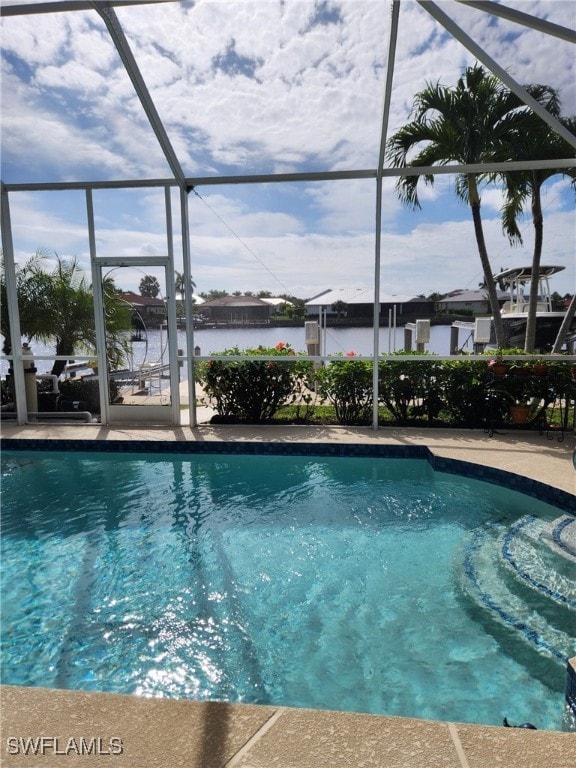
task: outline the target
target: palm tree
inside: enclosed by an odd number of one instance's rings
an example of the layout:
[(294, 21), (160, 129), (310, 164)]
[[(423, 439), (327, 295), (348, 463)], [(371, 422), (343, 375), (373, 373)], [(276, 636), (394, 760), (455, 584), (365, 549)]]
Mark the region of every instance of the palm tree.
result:
[[(186, 286), (185, 276), (183, 272), (175, 271), (175, 292), (181, 295), (182, 302), (184, 302), (185, 294), (185, 284)], [(196, 287), (196, 285), (192, 277), (190, 277), (190, 287), (192, 293)]]
[[(396, 132), (388, 141), (387, 152), (393, 167), (416, 167), (451, 164), (478, 164), (494, 160), (502, 144), (514, 129), (521, 130), (531, 113), (519, 98), (503, 86), (497, 78), (490, 74), (479, 64), (467, 68), (454, 87), (450, 88), (435, 84), (428, 83), (424, 90), (416, 94), (411, 115), (413, 120)], [(497, 344), (503, 348), (505, 339), (497, 292), (484, 237), (481, 213), (481, 200), (479, 186), (485, 177), (476, 173), (467, 173), (456, 176), (455, 193), (471, 207), (476, 240), (493, 317)], [(399, 177), (396, 187), (400, 199), (414, 208), (421, 208), (418, 197), (418, 183), (421, 176)], [(426, 173), (424, 180), (426, 184), (433, 184), (435, 176)], [(407, 156), (420, 146), (424, 145), (409, 161)]]
[[(81, 349), (91, 354), (96, 348), (93, 293), (75, 259), (66, 260), (56, 255), (56, 265), (51, 274), (44, 269), (45, 252), (40, 251), (21, 267), (16, 269), (17, 296), (22, 334), (30, 340), (35, 339), (45, 343), (56, 340), (55, 354), (71, 357)], [(106, 326), (106, 353), (111, 366), (116, 367), (124, 362), (128, 349), (128, 340), (125, 332), (131, 328), (131, 310), (128, 304), (121, 299), (112, 279), (106, 277), (103, 282), (104, 307)], [(5, 339), (4, 350), (10, 338), (9, 320), (6, 305), (3, 300), (0, 313), (1, 331)], [(66, 360), (55, 360), (51, 371), (52, 375), (61, 375), (66, 365)], [(5, 282), (3, 276), (1, 285), (3, 298), (5, 294)]]
[(139, 290), (142, 297), (151, 298), (156, 298), (160, 292), (160, 285), (158, 280), (156, 277), (149, 275), (145, 275), (140, 281), (139, 286)]
[[(92, 286), (88, 285), (76, 259), (65, 260), (57, 256), (56, 266), (51, 275), (52, 280), (49, 293), (46, 298), (47, 320), (45, 332), (56, 339), (56, 354), (72, 357), (77, 350), (91, 351), (96, 348), (96, 339), (94, 319), (94, 307)], [(113, 368), (122, 364), (125, 360), (128, 349), (128, 340), (124, 332), (131, 328), (131, 310), (128, 304), (121, 299), (116, 289), (112, 278), (108, 277), (103, 280), (103, 297), (106, 333), (106, 352), (109, 364)], [(52, 375), (60, 375), (65, 368), (66, 360), (55, 360), (51, 371)]]
[[(539, 282), (537, 278), (541, 262), (544, 224), (541, 197), (542, 188), (547, 181), (555, 175), (562, 174), (570, 178), (573, 186), (576, 191), (576, 168), (564, 168), (560, 169), (536, 169), (498, 174), (503, 178), (506, 192), (506, 201), (502, 210), (503, 228), (511, 243), (522, 243), (522, 238), (517, 219), (527, 201), (530, 201), (532, 220), (534, 231), (534, 244), (532, 260), (532, 279), (530, 284), (529, 305), (524, 349), (528, 353), (535, 352), (536, 320)], [(567, 157), (572, 150), (568, 143), (535, 114), (530, 130), (515, 132), (511, 138), (510, 151), (511, 159), (559, 159)], [(561, 121), (572, 133), (576, 134), (576, 117), (564, 118), (560, 117), (560, 103), (557, 92), (544, 86), (536, 86), (529, 89), (534, 97), (541, 100), (543, 95), (547, 96), (546, 109)]]
[[(24, 265), (16, 265), (16, 287), (21, 333), (30, 341), (34, 338), (46, 339), (43, 306), (44, 299), (47, 294), (50, 276), (40, 268), (48, 253), (39, 249)], [(0, 278), (0, 332), (3, 337), (3, 354), (11, 354), (11, 341), (4, 264), (2, 268)]]

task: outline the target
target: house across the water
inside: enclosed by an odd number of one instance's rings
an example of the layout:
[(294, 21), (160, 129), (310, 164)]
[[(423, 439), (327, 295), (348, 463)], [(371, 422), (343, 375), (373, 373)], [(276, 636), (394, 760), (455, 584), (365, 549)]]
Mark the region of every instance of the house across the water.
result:
[[(456, 290), (446, 295), (438, 302), (440, 310), (452, 314), (456, 314), (463, 310), (473, 315), (480, 315), (490, 312), (490, 306), (489, 299), (485, 290)], [(501, 308), (508, 297), (505, 291), (498, 290), (497, 293)]]
[[(322, 311), (326, 313), (327, 318), (338, 319), (343, 319), (352, 324), (371, 323), (373, 319), (374, 305), (374, 294), (372, 288), (340, 288), (329, 289), (315, 296), (305, 303), (309, 317), (318, 317)], [(381, 291), (379, 297), (379, 316), (381, 325), (387, 325), (390, 318), (398, 325), (403, 325), (407, 322), (412, 322), (418, 318), (428, 318), (434, 314), (434, 302), (428, 299), (385, 293)]]
[(276, 307), (264, 299), (245, 295), (241, 296), (225, 296), (206, 301), (202, 304), (202, 314), (207, 323), (218, 325), (253, 326), (264, 326), (269, 324), (272, 316), (276, 312)]
[(149, 328), (147, 329), (159, 328), (166, 319), (166, 305), (164, 299), (159, 297), (155, 298), (145, 297), (130, 291), (124, 291), (120, 297), (131, 306), (133, 312), (132, 325), (135, 330)]

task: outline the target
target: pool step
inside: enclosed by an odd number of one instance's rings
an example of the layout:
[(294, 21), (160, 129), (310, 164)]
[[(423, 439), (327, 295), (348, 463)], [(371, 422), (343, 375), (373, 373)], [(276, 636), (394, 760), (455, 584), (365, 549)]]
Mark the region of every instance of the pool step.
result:
[(561, 555), (576, 566), (576, 517), (566, 515), (554, 521), (551, 534), (552, 538), (552, 542), (550, 546)]
[[(464, 560), (464, 591), (484, 612), (501, 625), (512, 631), (541, 654), (563, 664), (574, 654), (573, 642), (569, 634), (556, 626), (543, 615), (542, 603), (550, 597), (531, 589), (511, 573), (508, 562), (505, 566), (502, 550), (506, 530), (500, 525), (493, 524), (475, 531), (466, 548)], [(510, 575), (516, 581), (512, 589)]]
[(562, 518), (551, 523), (530, 515), (519, 519), (501, 538), (501, 554), (503, 564), (510, 574), (523, 586), (535, 592), (542, 598), (541, 605), (548, 614), (553, 616), (565, 609), (570, 609), (572, 626), (576, 626), (576, 615), (572, 614), (576, 607), (576, 558), (557, 544), (556, 540), (562, 541), (560, 534), (575, 518), (569, 519), (567, 525)]

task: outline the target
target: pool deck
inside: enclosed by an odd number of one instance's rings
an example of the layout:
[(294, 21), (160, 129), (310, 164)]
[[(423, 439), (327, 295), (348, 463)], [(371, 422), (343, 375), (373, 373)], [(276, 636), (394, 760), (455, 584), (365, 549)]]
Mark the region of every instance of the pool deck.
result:
[[(0, 689), (2, 736), (0, 766), (12, 767), (112, 766), (128, 768), (380, 768), (576, 768), (576, 734), (497, 727), (348, 713), (214, 702), (177, 701), (74, 691), (4, 686)], [(377, 443), (396, 445), (424, 445), (438, 455), (506, 470), (576, 494), (576, 472), (571, 462), (576, 443), (575, 433), (567, 432), (562, 442), (534, 432), (512, 432), (489, 437), (480, 430), (379, 429), (332, 427), (263, 427), (202, 425), (198, 427), (102, 427), (98, 425), (2, 425), (2, 437), (28, 439), (149, 440), (284, 442)], [(41, 753), (36, 755), (10, 754), (19, 744), (7, 739), (46, 736)], [(79, 743), (81, 737), (92, 741), (92, 755), (62, 754), (71, 737)], [(122, 739), (121, 754), (109, 754), (111, 737)]]

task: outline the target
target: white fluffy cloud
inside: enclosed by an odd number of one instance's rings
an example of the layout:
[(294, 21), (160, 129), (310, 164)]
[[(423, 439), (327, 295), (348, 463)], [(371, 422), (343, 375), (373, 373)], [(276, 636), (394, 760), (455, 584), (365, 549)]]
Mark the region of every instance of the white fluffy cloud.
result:
[[(116, 8), (126, 36), (185, 172), (196, 176), (292, 171), (375, 168), (379, 156), (390, 6), (371, 0), (321, 2), (203, 1)], [(3, 179), (7, 182), (156, 178), (169, 176), (168, 166), (101, 19), (95, 12), (80, 12), (3, 18)], [(200, 288), (288, 290), (303, 296), (337, 285), (369, 285), (373, 278), (375, 202), (374, 180), (327, 183), (198, 189), (207, 204), (190, 195), (193, 270)], [(453, 179), (439, 175), (434, 186), (420, 189), (421, 212), (410, 212), (399, 204), (391, 179), (383, 183), (382, 275), (390, 292), (415, 294), (476, 285), (481, 278), (469, 210), (454, 200)], [(560, 90), (566, 113), (576, 111), (575, 61), (570, 44), (455, 2), (441, 7), (520, 82), (546, 82)], [(392, 132), (407, 120), (414, 93), (432, 79), (451, 85), (474, 58), (418, 4), (402, 2), (389, 127)], [(44, 247), (86, 257), (85, 215), (79, 202), (56, 211), (46, 197), (15, 193), (11, 196), (18, 254)], [(166, 253), (162, 194), (141, 194), (132, 207), (110, 203), (97, 206), (98, 248), (116, 255)], [(566, 183), (548, 184), (545, 193), (545, 260), (566, 264), (556, 290), (574, 290), (575, 218)], [(524, 250), (510, 251), (498, 219), (502, 198), (497, 188), (489, 188), (482, 195), (487, 238), (495, 269), (530, 259), (530, 220)], [(567, 27), (574, 23), (575, 7), (571, 0), (551, 3), (528, 0), (513, 7)]]

